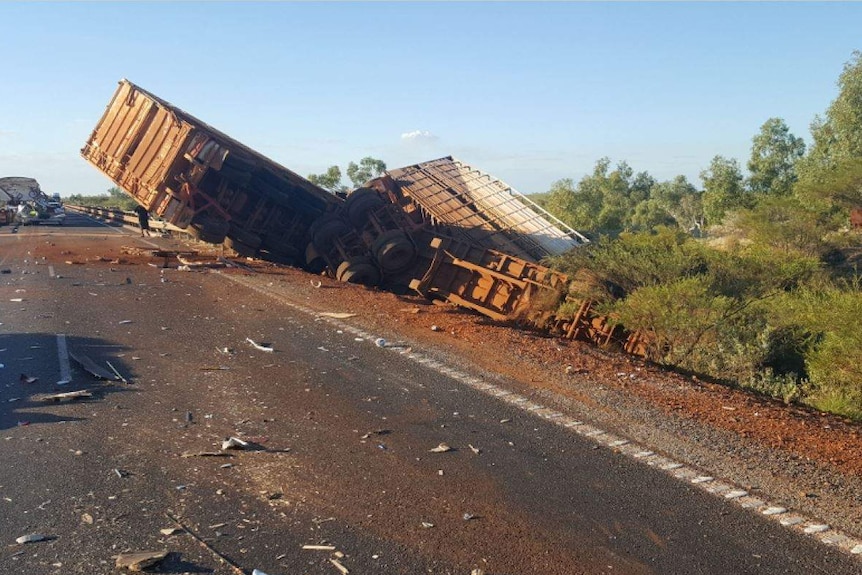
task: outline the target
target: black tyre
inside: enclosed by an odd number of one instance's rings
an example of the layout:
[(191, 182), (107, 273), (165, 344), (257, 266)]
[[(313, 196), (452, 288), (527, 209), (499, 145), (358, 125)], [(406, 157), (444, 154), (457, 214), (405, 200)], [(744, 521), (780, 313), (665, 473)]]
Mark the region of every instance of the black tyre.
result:
[(334, 242), (337, 237), (346, 233), (349, 229), (346, 223), (340, 218), (333, 214), (326, 214), (314, 222), (309, 230), (312, 241), (319, 253), (326, 253), (332, 248)]
[(372, 244), (371, 252), (385, 273), (392, 274), (402, 272), (411, 266), (415, 261), (417, 254), (415, 246), (408, 235), (400, 230), (391, 230), (378, 237)]
[(370, 188), (358, 188), (349, 195), (345, 203), (345, 208), (348, 218), (353, 226), (357, 228), (361, 228), (366, 224), (369, 213), (380, 207), (384, 204), (383, 198), (374, 190)]
[(327, 265), (326, 260), (320, 256), (313, 243), (309, 243), (306, 248), (305, 257), (305, 264), (304, 268), (311, 273), (318, 274), (322, 273), (326, 269)]
[(187, 230), (192, 236), (201, 241), (214, 244), (221, 244), (225, 239), (229, 229), (229, 223), (223, 219), (206, 214), (197, 214), (192, 220)]
[(363, 257), (355, 257), (341, 263), (336, 272), (336, 279), (343, 282), (348, 283), (360, 284), (368, 286), (375, 286), (379, 284), (380, 280), (380, 273), (376, 266), (368, 259)]

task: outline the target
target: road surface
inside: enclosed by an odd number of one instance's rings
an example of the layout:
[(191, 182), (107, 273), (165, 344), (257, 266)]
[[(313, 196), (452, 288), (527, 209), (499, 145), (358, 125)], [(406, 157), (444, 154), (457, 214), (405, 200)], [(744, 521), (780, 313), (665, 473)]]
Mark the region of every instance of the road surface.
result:
[[(734, 485), (714, 495), (673, 466), (620, 438), (601, 440), (602, 431), (584, 433), (583, 422), (524, 400), (495, 374), (449, 367), (444, 360), (415, 352), (407, 343), (364, 330), (356, 318), (332, 319), (313, 312), (274, 276), (165, 268), (138, 250), (179, 247), (171, 238), (141, 239), (134, 232), (70, 213), (64, 227), (0, 227), (0, 289), (0, 450), (0, 531), (7, 540), (0, 551), (0, 572), (33, 575), (115, 573), (114, 556), (129, 551), (168, 550), (168, 557), (150, 570), (159, 573), (249, 573), (256, 568), (269, 574), (408, 573), (467, 574), (478, 568), (486, 574), (697, 574), (860, 573), (860, 558), (734, 502)], [(99, 381), (80, 366), (89, 361), (127, 381)], [(63, 402), (43, 401), (46, 395), (87, 389), (93, 397)], [(245, 449), (221, 451), (222, 440), (234, 436), (248, 443)], [(27, 534), (43, 534), (46, 540), (20, 545), (14, 539)]]

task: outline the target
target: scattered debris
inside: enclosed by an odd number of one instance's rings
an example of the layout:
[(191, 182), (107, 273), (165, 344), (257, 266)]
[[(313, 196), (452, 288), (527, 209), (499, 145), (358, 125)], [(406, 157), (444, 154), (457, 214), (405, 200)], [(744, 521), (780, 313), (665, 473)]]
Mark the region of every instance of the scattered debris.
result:
[(257, 569), (253, 569), (252, 574), (253, 575), (267, 575), (266, 573)]
[(53, 401), (55, 402), (70, 401), (79, 399), (92, 397), (92, 393), (87, 390), (80, 390), (78, 391), (62, 393), (45, 396), (41, 398), (44, 401)]
[(83, 513), (81, 517), (81, 519), (82, 523), (86, 524), (91, 525), (94, 523), (94, 518), (88, 513)]
[(318, 314), (318, 315), (335, 319), (347, 319), (353, 317), (359, 314), (347, 312), (322, 312)]
[(74, 353), (69, 350), (69, 357), (78, 364), (86, 371), (98, 379), (103, 380), (115, 380), (117, 379), (116, 375), (111, 373), (97, 365), (94, 361), (87, 356), (79, 353), (79, 352)]
[(160, 532), (162, 535), (169, 536), (179, 533), (180, 533), (184, 532), (182, 528), (174, 527), (172, 527), (168, 528), (160, 529)]
[(470, 520), (478, 518), (478, 516), (471, 513), (467, 513), (465, 512), (462, 517), (464, 521), (470, 521)]
[(432, 325), (431, 327), (431, 331), (437, 332), (441, 331), (441, 329), (440, 327), (436, 325)]
[(477, 455), (481, 454), (481, 450), (473, 446), (471, 445), (473, 444), (468, 444), (468, 446), (473, 453)]
[(183, 254), (177, 253), (177, 260), (190, 270), (193, 269), (206, 269), (223, 268), (227, 267), (227, 263), (224, 261), (193, 261), (183, 257)]
[(248, 447), (249, 443), (238, 438), (231, 436), (223, 441), (221, 448), (223, 450), (227, 450), (231, 449), (240, 450), (244, 449)]
[(123, 470), (121, 470), (117, 468), (116, 468), (112, 471), (121, 479), (129, 475), (129, 473)]
[(16, 538), (16, 543), (21, 544), (25, 544), (44, 541), (48, 538), (44, 534), (33, 533)]
[(23, 298), (12, 298), (8, 301), (13, 302), (23, 302)]
[[(127, 379), (122, 376), (110, 362), (106, 360), (106, 363), (113, 373), (115, 374), (116, 378), (126, 384), (128, 384), (129, 383)], [(133, 359), (135, 359), (134, 356)]]
[(131, 571), (140, 571), (156, 564), (167, 558), (168, 552), (166, 549), (161, 551), (148, 551), (128, 553), (123, 553), (116, 556), (116, 568), (125, 568)]
[(376, 435), (388, 435), (392, 431), (388, 429), (381, 429), (377, 430), (368, 432), (360, 437), (360, 439), (369, 439), (371, 436)]
[[(131, 324), (132, 322), (132, 320), (122, 320), (117, 323), (121, 325)], [(130, 283), (129, 281), (128, 283)]]
[(433, 523), (422, 521), (424, 522), (421, 522), (422, 527), (427, 529), (432, 528), (435, 526)]
[(501, 419), (500, 422), (502, 424), (508, 423), (512, 420), (510, 419)]
[(255, 349), (266, 352), (273, 352), (274, 350), (271, 344), (265, 343), (260, 344), (256, 342), (250, 338), (246, 338), (246, 341), (250, 343)]
[(311, 280), (311, 283), (312, 287), (316, 288), (320, 288), (322, 286), (322, 282), (320, 281)]
[(348, 575), (349, 571), (343, 564), (341, 564), (339, 560), (334, 558), (330, 558), (330, 563), (334, 565), (342, 575)]
[(471, 570), (471, 575), (484, 575), (485, 571), (479, 568), (476, 568)]
[(302, 548), (303, 550), (326, 551), (335, 551), (335, 546), (329, 545), (303, 545)]
[(232, 457), (232, 455), (228, 453), (220, 452), (205, 452), (189, 453), (188, 452), (181, 454), (181, 458), (199, 457)]
[(448, 452), (454, 450), (448, 444), (444, 443), (441, 442), (438, 446), (429, 450), (429, 452), (434, 453), (443, 453)]
[(386, 347), (387, 343), (385, 339), (383, 338), (377, 338), (375, 341), (375, 345), (379, 347)]
[(26, 376), (28, 375), (22, 373), (19, 379), (22, 384), (34, 384), (38, 382), (39, 381), (38, 377), (34, 377)]
[(246, 575), (245, 571), (227, 557), (217, 551), (181, 521), (169, 513), (165, 513), (165, 516), (172, 521), (186, 533), (193, 538), (220, 560), (231, 567), (237, 575)]

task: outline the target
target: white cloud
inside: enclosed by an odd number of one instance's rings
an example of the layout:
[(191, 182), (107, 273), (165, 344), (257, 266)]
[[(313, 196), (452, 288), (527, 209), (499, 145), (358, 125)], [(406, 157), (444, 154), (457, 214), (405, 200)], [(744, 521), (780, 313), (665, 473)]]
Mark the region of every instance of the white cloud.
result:
[(405, 141), (413, 141), (430, 142), (437, 141), (438, 137), (430, 132), (426, 130), (414, 130), (414, 131), (402, 133), (400, 138)]

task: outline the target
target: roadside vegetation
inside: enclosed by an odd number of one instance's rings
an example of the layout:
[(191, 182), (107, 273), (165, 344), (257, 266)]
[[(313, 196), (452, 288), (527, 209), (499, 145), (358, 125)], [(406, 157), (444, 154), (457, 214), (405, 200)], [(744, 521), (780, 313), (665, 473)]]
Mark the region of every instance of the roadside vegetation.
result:
[(553, 259), (551, 265), (571, 275), (588, 273), (593, 281), (575, 283), (580, 291), (572, 296), (600, 301), (602, 310), (630, 330), (640, 330), (649, 336), (649, 360), (744, 387), (781, 399), (862, 420), (862, 232), (850, 227), (850, 210), (862, 207), (862, 53), (856, 51), (838, 79), (838, 95), (825, 112), (811, 123), (811, 146), (792, 134), (781, 118), (769, 118), (754, 136), (745, 175), (737, 160), (716, 156), (700, 176), (700, 190), (682, 176), (660, 183), (645, 172), (635, 174), (624, 161), (613, 167), (608, 159), (598, 160), (592, 173), (576, 183), (569, 179), (557, 181), (549, 192), (535, 199), (551, 212), (592, 239), (592, 245)]
[(112, 209), (117, 209), (125, 211), (133, 211), (137, 204), (136, 200), (117, 187), (112, 187), (102, 194), (93, 195), (87, 196), (79, 194), (70, 195), (65, 201), (69, 204), (82, 206), (95, 207), (100, 207)]

